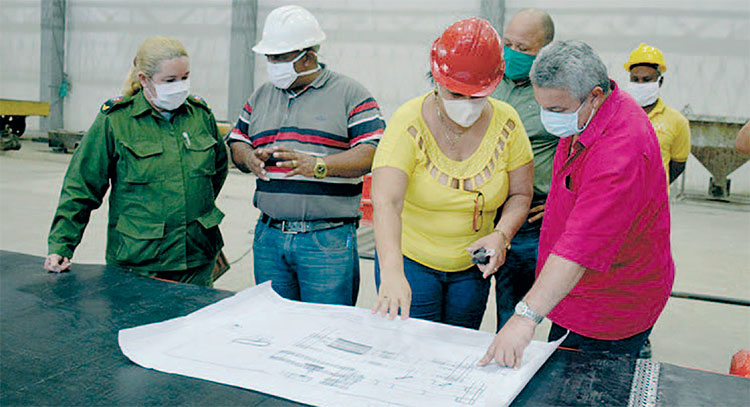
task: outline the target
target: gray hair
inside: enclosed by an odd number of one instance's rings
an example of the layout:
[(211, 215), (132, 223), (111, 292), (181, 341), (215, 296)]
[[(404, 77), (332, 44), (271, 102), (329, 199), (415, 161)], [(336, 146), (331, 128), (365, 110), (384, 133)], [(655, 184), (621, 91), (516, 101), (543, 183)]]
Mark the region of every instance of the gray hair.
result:
[(591, 91), (597, 86), (601, 87), (605, 94), (610, 92), (610, 84), (606, 67), (594, 50), (586, 43), (576, 40), (555, 41), (542, 49), (537, 56), (530, 71), (530, 79), (535, 86), (546, 88), (552, 88), (567, 89), (574, 98), (584, 101)]

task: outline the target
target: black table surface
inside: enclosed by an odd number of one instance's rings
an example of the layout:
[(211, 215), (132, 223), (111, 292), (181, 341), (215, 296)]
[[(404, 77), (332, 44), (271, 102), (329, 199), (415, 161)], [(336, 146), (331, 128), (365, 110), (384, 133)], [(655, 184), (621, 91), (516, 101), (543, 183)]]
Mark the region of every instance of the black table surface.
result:
[[(108, 266), (74, 264), (72, 272), (60, 274), (45, 273), (42, 269), (43, 258), (0, 250), (0, 405), (131, 405), (296, 406), (300, 404), (249, 390), (142, 368), (132, 363), (121, 352), (116, 339), (119, 330), (185, 315), (233, 294), (232, 292), (142, 278)], [(516, 406), (575, 405), (625, 406), (629, 400), (635, 360), (562, 350), (556, 351), (514, 401)], [(658, 393), (658, 406), (730, 405), (745, 406), (750, 398), (750, 380), (736, 377), (661, 364)]]

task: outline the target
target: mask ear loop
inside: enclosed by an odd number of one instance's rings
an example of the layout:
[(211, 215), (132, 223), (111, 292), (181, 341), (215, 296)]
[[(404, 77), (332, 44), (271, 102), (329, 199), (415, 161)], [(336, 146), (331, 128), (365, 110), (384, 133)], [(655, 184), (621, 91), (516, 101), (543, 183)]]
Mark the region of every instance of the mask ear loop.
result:
[[(141, 90), (144, 94), (149, 100), (155, 98), (155, 92), (153, 92), (146, 86), (150, 84), (151, 87), (153, 87), (153, 80), (150, 78), (146, 77), (145, 81), (146, 85), (145, 86), (143, 82), (142, 84), (139, 77), (139, 83), (141, 86)], [(136, 60), (134, 57), (134, 68), (135, 66)], [(136, 76), (138, 76), (138, 73), (136, 73)], [(148, 95), (145, 93), (148, 92)], [(144, 75), (145, 77), (145, 72)]]
[[(589, 117), (584, 125), (580, 129), (576, 127), (576, 129), (579, 134), (585, 130), (590, 123), (593, 118), (594, 114), (596, 110), (592, 104), (592, 109)], [(581, 105), (576, 113), (576, 118), (578, 117), (578, 113), (582, 108), (585, 103), (587, 103), (588, 99), (587, 99)]]
[[(147, 81), (148, 84), (150, 84), (150, 87), (143, 87), (144, 91), (144, 95), (148, 96), (148, 98), (152, 100), (157, 98), (157, 94), (155, 86), (153, 79), (149, 78)], [(145, 94), (145, 92), (148, 92), (148, 95)]]
[[(319, 71), (322, 69), (319, 63), (316, 60), (316, 67), (306, 71), (298, 73), (295, 72), (297, 76), (298, 77), (311, 74), (315, 72)], [(309, 49), (311, 50), (306, 50), (301, 53), (301, 54), (291, 61), (292, 65), (298, 61), (309, 52), (310, 52), (317, 56), (317, 53), (313, 50)]]

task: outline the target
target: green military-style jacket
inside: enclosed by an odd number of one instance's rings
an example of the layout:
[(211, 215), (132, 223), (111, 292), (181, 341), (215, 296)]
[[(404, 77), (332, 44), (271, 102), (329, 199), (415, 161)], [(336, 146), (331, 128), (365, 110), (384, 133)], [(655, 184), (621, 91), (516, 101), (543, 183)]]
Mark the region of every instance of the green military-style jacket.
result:
[(91, 212), (101, 205), (106, 192), (110, 186), (106, 263), (137, 271), (152, 271), (181, 270), (208, 264), (214, 260), (223, 243), (218, 226), (224, 215), (214, 204), (227, 175), (227, 152), (210, 108), (202, 98), (190, 95), (168, 120), (148, 104), (142, 92), (129, 97), (117, 97), (105, 103), (72, 158), (65, 177), (57, 210), (53, 220), (48, 240), (49, 252), (70, 258), (80, 241)]

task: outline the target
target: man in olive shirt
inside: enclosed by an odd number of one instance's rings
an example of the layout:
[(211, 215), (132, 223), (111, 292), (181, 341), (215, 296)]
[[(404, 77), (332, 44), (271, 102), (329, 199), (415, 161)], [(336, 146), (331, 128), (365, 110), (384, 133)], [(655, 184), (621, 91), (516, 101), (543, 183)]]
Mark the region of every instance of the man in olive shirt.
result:
[(534, 157), (534, 194), (528, 219), (523, 225), (512, 241), (510, 250), (507, 252), (505, 264), (494, 274), (496, 279), (497, 329), (498, 331), (513, 314), (515, 306), (532, 286), (534, 279), (541, 225), (545, 202), (550, 186), (553, 160), (558, 138), (547, 133), (541, 122), (539, 106), (534, 97), (533, 88), (529, 79), (529, 71), (538, 52), (554, 39), (554, 25), (552, 19), (546, 12), (536, 9), (525, 9), (518, 12), (507, 25), (503, 37), (506, 69), (503, 80), (491, 96), (508, 103), (518, 112), (525, 128), (532, 146)]

